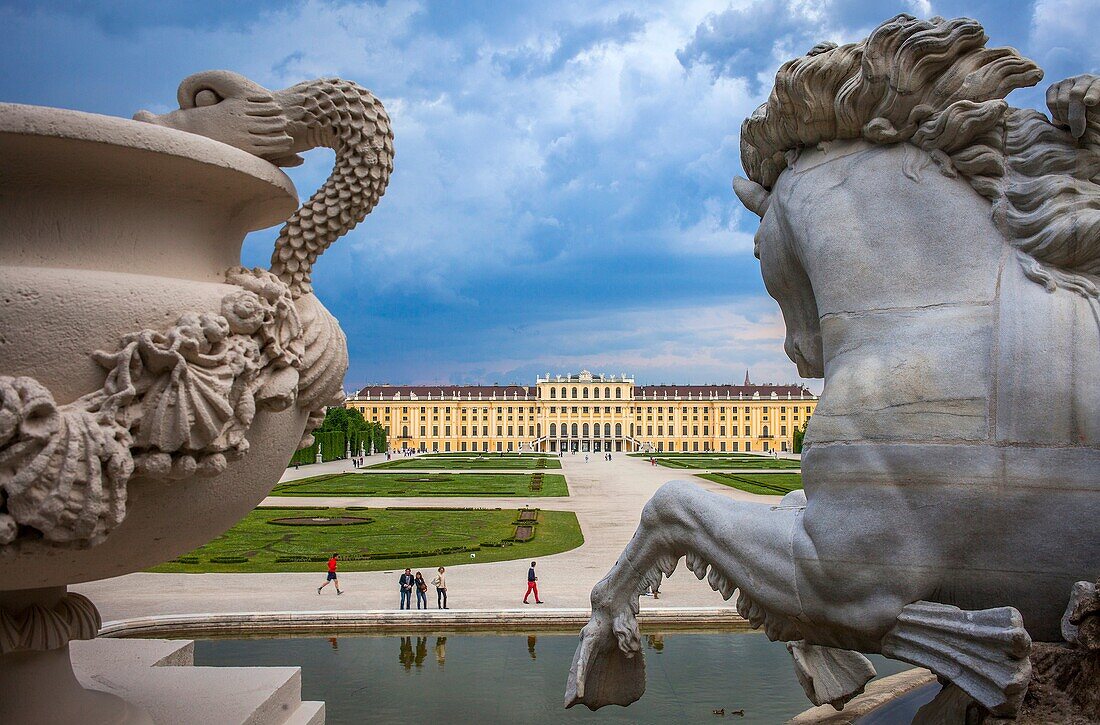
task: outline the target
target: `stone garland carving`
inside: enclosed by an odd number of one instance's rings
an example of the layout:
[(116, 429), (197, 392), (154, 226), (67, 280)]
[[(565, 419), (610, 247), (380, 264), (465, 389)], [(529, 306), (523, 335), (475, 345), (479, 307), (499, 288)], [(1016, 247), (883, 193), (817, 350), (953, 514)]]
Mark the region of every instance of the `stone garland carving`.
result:
[(115, 351), (94, 352), (93, 359), (108, 372), (102, 388), (65, 405), (57, 405), (49, 391), (32, 378), (0, 376), (0, 544), (9, 544), (19, 536), (40, 536), (51, 543), (84, 546), (98, 544), (125, 516), (126, 484), (133, 475), (174, 479), (219, 473), (248, 450), (246, 435), (258, 407), (279, 411), (294, 403), (304, 351), (303, 327), (287, 286), (269, 271), (238, 268), (227, 271), (227, 281), (242, 288), (222, 298), (220, 313), (186, 312), (167, 331), (144, 330), (124, 336)]
[(73, 640), (86, 640), (95, 638), (102, 624), (99, 612), (91, 601), (82, 595), (70, 592), (63, 595), (54, 606), (50, 607), (34, 604), (19, 611), (13, 611), (0, 607), (0, 656), (19, 650), (51, 650), (63, 647)]
[(337, 162), (327, 182), (287, 220), (275, 244), (271, 271), (230, 269), (226, 281), (241, 288), (222, 299), (220, 312), (185, 312), (168, 331), (144, 330), (123, 337), (115, 351), (96, 352), (93, 359), (108, 372), (102, 388), (71, 403), (58, 405), (48, 390), (32, 378), (0, 376), (0, 546), (36, 537), (57, 545), (85, 547), (100, 543), (125, 517), (127, 482), (135, 475), (165, 479), (218, 474), (248, 450), (246, 435), (258, 408), (281, 410), (293, 404), (310, 412), (302, 446), (312, 444), (311, 430), (322, 420), (326, 406), (338, 401), (348, 362), (346, 340), (337, 322), (312, 293), (311, 267), (326, 248), (365, 218), (383, 195), (393, 168), (393, 133), (382, 102), (357, 84), (339, 79), (312, 80), (275, 93), (229, 71), (208, 71), (185, 78), (178, 90), (179, 110), (160, 116), (141, 111), (135, 119), (206, 136), (283, 166), (296, 166), (304, 161), (297, 153), (323, 145), (335, 149)]

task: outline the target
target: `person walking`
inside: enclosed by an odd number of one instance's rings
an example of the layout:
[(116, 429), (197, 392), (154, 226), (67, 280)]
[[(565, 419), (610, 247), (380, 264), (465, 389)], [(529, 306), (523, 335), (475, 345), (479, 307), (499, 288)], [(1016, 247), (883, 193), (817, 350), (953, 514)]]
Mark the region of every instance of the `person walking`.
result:
[(538, 579), (535, 573), (536, 562), (532, 561), (529, 569), (527, 581), (527, 590), (523, 600), (523, 604), (529, 604), (528, 599), (531, 593), (534, 593), (536, 605), (544, 603), (540, 600), (537, 585), (537, 581)]
[(337, 575), (338, 553), (333, 553), (327, 564), (328, 570), (326, 580), (316, 591), (320, 595), (323, 588), (328, 585), (329, 582), (333, 582), (338, 595), (342, 594), (339, 584)]
[(437, 609), (448, 609), (447, 602), (447, 587), (445, 577), (445, 567), (439, 567), (437, 576), (432, 580), (432, 584), (436, 587), (437, 595)]
[(413, 586), (415, 581), (410, 569), (406, 568), (404, 572), (399, 579), (400, 599), (400, 609), (411, 609), (411, 598)]
[(417, 609), (427, 609), (427, 599), (426, 594), (428, 587), (421, 572), (417, 571), (414, 578), (415, 589), (416, 593)]

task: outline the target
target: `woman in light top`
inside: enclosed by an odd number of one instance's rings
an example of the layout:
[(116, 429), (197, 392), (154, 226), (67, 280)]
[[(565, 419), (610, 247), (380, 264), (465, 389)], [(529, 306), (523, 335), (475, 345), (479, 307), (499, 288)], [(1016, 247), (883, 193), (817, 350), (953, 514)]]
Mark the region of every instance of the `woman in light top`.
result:
[(437, 595), (437, 608), (442, 609), (448, 609), (447, 602), (447, 587), (445, 577), (445, 567), (439, 567), (437, 576), (432, 580), (432, 584), (436, 587)]

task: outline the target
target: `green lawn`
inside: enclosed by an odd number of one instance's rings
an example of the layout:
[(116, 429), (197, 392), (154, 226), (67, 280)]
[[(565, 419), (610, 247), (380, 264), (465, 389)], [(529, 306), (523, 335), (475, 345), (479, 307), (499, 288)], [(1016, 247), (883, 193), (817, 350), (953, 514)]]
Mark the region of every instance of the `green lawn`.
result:
[(411, 458), (397, 457), (392, 460), (367, 467), (373, 469), (408, 469), (431, 470), (440, 469), (455, 470), (462, 469), (475, 470), (479, 469), (520, 470), (561, 469), (561, 464), (557, 458), (532, 454), (517, 455), (515, 454), (477, 453), (424, 455)]
[[(156, 566), (150, 571), (180, 573), (231, 572), (324, 572), (328, 557), (333, 551), (341, 554), (340, 571), (398, 570), (407, 567), (433, 570), (439, 566), (537, 558), (579, 547), (584, 541), (575, 512), (537, 511), (533, 538), (521, 543), (516, 541), (520, 510), (430, 509), (308, 508), (260, 508), (256, 509), (225, 534), (174, 561)], [(297, 517), (349, 517), (367, 519), (366, 523), (347, 525), (283, 525), (271, 520)]]
[(375, 473), (333, 474), (281, 483), (271, 493), (276, 496), (454, 496), (509, 496), (532, 497), (569, 495), (565, 477), (560, 474), (526, 473)]
[(802, 488), (801, 474), (791, 473), (772, 473), (748, 474), (719, 472), (720, 473), (696, 474), (701, 478), (756, 494), (767, 495), (784, 495), (794, 490)]
[(689, 456), (679, 457), (656, 457), (657, 463), (665, 467), (683, 469), (798, 469), (801, 465), (800, 460), (784, 459), (776, 459), (759, 456), (705, 456), (701, 455)]

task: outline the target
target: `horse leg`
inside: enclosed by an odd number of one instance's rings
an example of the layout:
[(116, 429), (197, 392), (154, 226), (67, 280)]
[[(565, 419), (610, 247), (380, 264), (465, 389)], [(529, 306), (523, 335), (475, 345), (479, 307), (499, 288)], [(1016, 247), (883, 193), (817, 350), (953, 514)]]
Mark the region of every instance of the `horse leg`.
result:
[(581, 703), (593, 710), (608, 704), (628, 705), (642, 696), (646, 682), (637, 621), (639, 595), (671, 573), (682, 556), (691, 570), (727, 600), (738, 591), (737, 609), (754, 628), (763, 628), (769, 639), (795, 642), (796, 672), (815, 681), (811, 700), (824, 698), (836, 707), (861, 690), (871, 669), (858, 652), (875, 652), (923, 666), (956, 683), (987, 708), (998, 713), (1014, 711), (1023, 696), (1029, 673), (1026, 653), (1030, 643), (1018, 613), (1008, 608), (967, 612), (951, 606), (920, 601), (934, 589), (934, 582), (913, 571), (887, 578), (859, 564), (877, 533), (864, 527), (841, 551), (834, 540), (827, 552), (819, 552), (803, 526), (803, 500), (794, 494), (776, 506), (732, 501), (680, 480), (663, 485), (644, 508), (638, 530), (607, 576), (592, 589), (592, 618), (583, 629), (567, 682), (566, 707)]
[[(570, 671), (565, 700), (566, 707), (581, 703), (593, 710), (608, 704), (627, 705), (641, 697), (645, 687), (644, 668), (637, 622), (639, 595), (673, 571), (681, 557), (686, 557), (688, 567), (727, 600), (739, 589), (738, 610), (755, 626), (763, 626), (771, 639), (802, 640), (796, 618), (800, 608), (796, 586), (795, 562), (791, 554), (793, 533), (799, 525), (799, 507), (781, 507), (732, 501), (680, 480), (663, 485), (645, 506), (638, 530), (606, 577), (593, 587), (591, 620), (581, 631), (581, 639)], [(708, 575), (708, 560), (716, 562)]]

